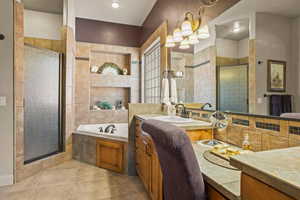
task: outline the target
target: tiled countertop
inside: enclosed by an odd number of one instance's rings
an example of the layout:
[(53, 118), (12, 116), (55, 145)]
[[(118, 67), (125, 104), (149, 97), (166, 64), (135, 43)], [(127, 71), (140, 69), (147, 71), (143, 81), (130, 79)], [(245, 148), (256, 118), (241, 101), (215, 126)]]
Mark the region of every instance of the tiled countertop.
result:
[(252, 154), (245, 154), (236, 156), (231, 159), (231, 164), (236, 167), (237, 167), (247, 174), (256, 178), (261, 181), (286, 194), (296, 199), (300, 199), (300, 147), (291, 148), (275, 150), (260, 152)]
[[(192, 121), (194, 122), (181, 123), (175, 124), (177, 123), (171, 123), (176, 126), (177, 126), (186, 130), (195, 130), (208, 129), (212, 129), (212, 126), (203, 126), (203, 124), (201, 124), (201, 121), (197, 122), (197, 120)], [(146, 120), (150, 119), (154, 117), (158, 117), (163, 115), (160, 114), (145, 114), (141, 115), (136, 115), (137, 118), (141, 120)]]
[(203, 153), (211, 148), (202, 144), (194, 143), (193, 146), (197, 159), (203, 175), (204, 180), (211, 185), (226, 197), (231, 200), (240, 200), (240, 185), (241, 173), (240, 171), (228, 169), (214, 164), (208, 161), (203, 157)]

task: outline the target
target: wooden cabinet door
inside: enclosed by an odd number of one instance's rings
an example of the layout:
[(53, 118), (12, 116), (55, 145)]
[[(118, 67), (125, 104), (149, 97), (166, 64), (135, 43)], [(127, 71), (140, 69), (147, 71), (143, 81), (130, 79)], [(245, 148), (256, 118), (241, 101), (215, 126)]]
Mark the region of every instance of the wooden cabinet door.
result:
[(111, 141), (99, 139), (97, 141), (97, 166), (103, 168), (111, 170), (117, 172), (122, 173), (124, 169), (124, 144), (121, 142)]
[(210, 129), (206, 130), (196, 130), (186, 131), (187, 134), (191, 141), (196, 141), (208, 139), (212, 139), (212, 130)]
[(212, 187), (209, 184), (205, 183), (206, 185), (206, 191), (208, 199), (209, 200), (229, 200), (226, 198), (217, 191)]
[(286, 195), (266, 184), (244, 173), (242, 173), (241, 180), (241, 192), (242, 200), (263, 200), (267, 199), (274, 200), (296, 200)]
[(151, 180), (151, 186), (149, 192), (150, 190), (150, 195), (152, 198), (152, 200), (162, 200), (163, 198), (163, 188), (162, 173), (160, 164), (158, 156), (155, 150), (152, 155), (152, 163)]
[(137, 164), (136, 162), (137, 168), (137, 172), (147, 191), (148, 189), (149, 191), (150, 184), (151, 178), (150, 180), (151, 170), (151, 157), (146, 154), (146, 153), (139, 149), (137, 149), (136, 154), (136, 158)]

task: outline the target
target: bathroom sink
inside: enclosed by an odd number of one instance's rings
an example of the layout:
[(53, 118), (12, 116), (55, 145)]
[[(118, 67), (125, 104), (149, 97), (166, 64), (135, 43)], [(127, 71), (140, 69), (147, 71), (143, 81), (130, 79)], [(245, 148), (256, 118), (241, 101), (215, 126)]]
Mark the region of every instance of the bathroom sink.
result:
[(153, 117), (152, 119), (158, 120), (171, 123), (185, 123), (194, 122), (195, 120), (189, 118), (185, 118), (177, 116), (159, 116), (157, 117)]

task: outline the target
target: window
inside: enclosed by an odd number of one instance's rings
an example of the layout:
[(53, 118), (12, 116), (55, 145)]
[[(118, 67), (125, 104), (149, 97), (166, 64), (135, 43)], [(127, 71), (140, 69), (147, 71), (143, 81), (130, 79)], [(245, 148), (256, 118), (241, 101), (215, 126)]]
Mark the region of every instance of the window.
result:
[(160, 103), (160, 42), (156, 42), (144, 55), (144, 102), (147, 103)]

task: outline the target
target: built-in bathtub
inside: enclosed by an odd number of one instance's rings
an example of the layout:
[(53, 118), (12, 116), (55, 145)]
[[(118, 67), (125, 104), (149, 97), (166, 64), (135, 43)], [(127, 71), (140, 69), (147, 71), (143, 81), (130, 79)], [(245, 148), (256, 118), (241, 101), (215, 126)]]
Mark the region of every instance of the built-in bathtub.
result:
[[(128, 141), (128, 123), (112, 123), (106, 124), (89, 124), (81, 125), (77, 128), (76, 133), (77, 134), (79, 134), (91, 136), (100, 137), (108, 139), (113, 139), (123, 141)], [(108, 131), (106, 133), (105, 129), (108, 127), (110, 127)], [(111, 130), (114, 129), (113, 131)]]
[[(116, 172), (127, 173), (127, 163), (128, 129), (128, 123), (110, 123), (108, 124), (92, 124), (80, 125), (74, 133), (72, 137), (73, 159), (90, 164), (96, 166), (111, 170)], [(111, 160), (108, 158), (112, 158)]]

